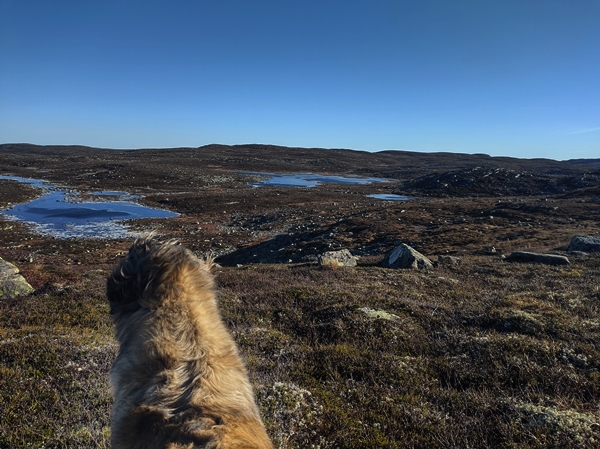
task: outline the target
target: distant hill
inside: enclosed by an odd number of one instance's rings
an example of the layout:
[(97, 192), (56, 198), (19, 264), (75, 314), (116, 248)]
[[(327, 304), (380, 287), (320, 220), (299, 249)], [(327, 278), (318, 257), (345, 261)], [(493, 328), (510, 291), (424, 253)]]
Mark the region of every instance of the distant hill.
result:
[(600, 168), (600, 159), (561, 161), (541, 158), (531, 159), (523, 159), (510, 157), (494, 157), (484, 154), (448, 153), (444, 152), (430, 153), (390, 150), (373, 153), (346, 149), (300, 148), (258, 144), (229, 145), (211, 144), (196, 148), (180, 148), (121, 150), (101, 149), (82, 146), (41, 146), (29, 144), (1, 144), (0, 153), (22, 159), (13, 163), (22, 163), (38, 154), (61, 159), (65, 158), (73, 160), (83, 156), (90, 157), (95, 154), (102, 154), (110, 159), (130, 158), (143, 159), (147, 162), (170, 163), (180, 158), (199, 162), (208, 166), (239, 170), (290, 172), (297, 171), (317, 171), (321, 173), (343, 173), (399, 179), (409, 179), (436, 172), (443, 173), (452, 170), (482, 168), (489, 170), (498, 168), (536, 174), (575, 175)]
[(600, 159), (571, 159), (566, 161), (568, 163), (575, 165), (584, 166), (588, 168), (600, 169)]

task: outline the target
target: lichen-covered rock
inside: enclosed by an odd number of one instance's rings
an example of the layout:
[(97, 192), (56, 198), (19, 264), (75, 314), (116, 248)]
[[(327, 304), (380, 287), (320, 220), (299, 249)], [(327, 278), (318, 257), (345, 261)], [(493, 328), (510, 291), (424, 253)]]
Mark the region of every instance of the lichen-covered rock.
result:
[(568, 252), (569, 251), (589, 252), (600, 251), (600, 236), (582, 235), (575, 235), (572, 239), (568, 248)]
[(397, 315), (381, 310), (372, 309), (367, 307), (363, 307), (358, 309), (359, 310), (364, 313), (370, 318), (375, 319), (381, 319), (389, 321), (397, 321), (400, 319)]
[(323, 266), (328, 266), (332, 264), (335, 264), (339, 266), (349, 267), (353, 267), (357, 265), (356, 258), (351, 254), (349, 250), (343, 249), (344, 250), (326, 252), (322, 254), (318, 257), (319, 264)]
[(27, 282), (23, 276), (19, 274), (19, 269), (14, 265), (0, 258), (0, 299), (5, 299), (28, 294), (34, 291), (33, 287)]
[(385, 268), (401, 268), (424, 269), (433, 269), (433, 264), (429, 259), (409, 246), (402, 243), (385, 256), (382, 265)]
[(567, 265), (570, 263), (568, 258), (564, 256), (560, 255), (550, 254), (544, 254), (521, 251), (515, 251), (505, 260), (515, 262), (527, 262), (540, 263), (550, 265)]

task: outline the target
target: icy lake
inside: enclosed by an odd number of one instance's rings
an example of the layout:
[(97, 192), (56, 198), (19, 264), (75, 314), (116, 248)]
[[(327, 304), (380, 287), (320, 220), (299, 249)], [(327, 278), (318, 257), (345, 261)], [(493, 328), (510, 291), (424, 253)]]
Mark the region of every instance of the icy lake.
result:
[(307, 173), (277, 174), (254, 172), (243, 172), (243, 174), (263, 176), (268, 179), (248, 184), (253, 187), (272, 186), (297, 187), (314, 187), (320, 184), (327, 183), (354, 184), (369, 184), (377, 182), (386, 182), (390, 180), (379, 178), (365, 178), (329, 175), (323, 175)]
[[(97, 192), (91, 192), (90, 195), (97, 197), (98, 201), (79, 201), (79, 192), (74, 192), (65, 188), (52, 185), (42, 180), (9, 176), (0, 176), (0, 179), (17, 181), (36, 187), (45, 189), (42, 196), (26, 203), (18, 204), (6, 209), (0, 210), (2, 214), (12, 219), (32, 224), (36, 232), (61, 238), (73, 238), (77, 237), (96, 238), (114, 238), (126, 236), (130, 233), (123, 221), (142, 218), (169, 218), (178, 216), (178, 214), (165, 210), (151, 208), (129, 201), (137, 197), (124, 192), (109, 191)], [(110, 201), (104, 200), (110, 196)]]
[(369, 194), (371, 195), (367, 195), (367, 197), (388, 201), (404, 201), (409, 200), (412, 198), (406, 196), (394, 194)]

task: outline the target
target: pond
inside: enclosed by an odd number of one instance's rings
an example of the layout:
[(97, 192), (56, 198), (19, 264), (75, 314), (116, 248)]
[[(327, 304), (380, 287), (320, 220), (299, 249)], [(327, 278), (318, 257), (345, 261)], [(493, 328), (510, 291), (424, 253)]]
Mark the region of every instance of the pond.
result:
[[(93, 192), (88, 195), (99, 197), (97, 201), (81, 201), (79, 193), (71, 190), (49, 184), (45, 181), (41, 180), (11, 176), (0, 176), (0, 179), (17, 181), (36, 187), (45, 189), (42, 196), (26, 203), (15, 205), (8, 209), (0, 210), (2, 214), (12, 219), (32, 224), (36, 232), (61, 238), (73, 238), (77, 237), (92, 238), (117, 238), (129, 235), (129, 230), (122, 221), (143, 218), (171, 218), (179, 215), (166, 210), (150, 208), (127, 200), (138, 198), (125, 192), (109, 191)], [(116, 199), (109, 201), (102, 198), (107, 196)]]
[(367, 195), (367, 197), (374, 198), (387, 201), (404, 201), (409, 200), (412, 198), (406, 196), (394, 194), (369, 194), (371, 195)]
[(314, 187), (321, 184), (326, 183), (353, 184), (365, 185), (377, 182), (386, 182), (390, 180), (379, 178), (368, 178), (326, 175), (322, 175), (307, 173), (279, 174), (252, 172), (243, 172), (243, 174), (262, 176), (268, 178), (248, 185), (255, 187), (269, 186), (292, 187)]

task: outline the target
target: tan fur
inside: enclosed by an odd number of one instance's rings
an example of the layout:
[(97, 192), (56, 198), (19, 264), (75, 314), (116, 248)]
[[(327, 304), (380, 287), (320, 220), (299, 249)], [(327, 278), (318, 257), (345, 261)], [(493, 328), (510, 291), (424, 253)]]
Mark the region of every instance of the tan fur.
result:
[(191, 252), (174, 242), (159, 244), (151, 236), (136, 240), (126, 256), (115, 268), (107, 283), (107, 292), (120, 350), (110, 374), (114, 398), (111, 431), (112, 449), (150, 448), (272, 448), (254, 400), (254, 395), (236, 345), (221, 318), (215, 296), (213, 278), (209, 271), (211, 265), (197, 259)]

